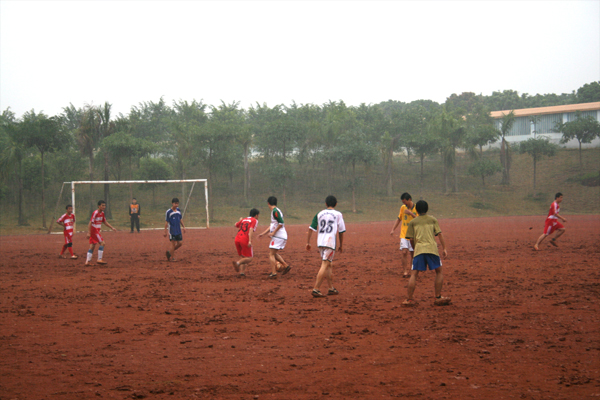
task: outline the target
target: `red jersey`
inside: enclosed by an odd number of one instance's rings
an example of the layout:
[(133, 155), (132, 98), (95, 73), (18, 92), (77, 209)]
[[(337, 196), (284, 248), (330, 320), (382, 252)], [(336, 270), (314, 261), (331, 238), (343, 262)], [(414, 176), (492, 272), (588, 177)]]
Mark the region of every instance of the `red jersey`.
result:
[(75, 215), (66, 213), (60, 217), (57, 221), (63, 223), (64, 229), (64, 233), (73, 233), (73, 228), (75, 220)]
[(95, 210), (90, 219), (90, 220), (92, 224), (92, 230), (99, 232), (101, 228), (103, 222), (106, 223), (106, 220), (104, 212), (99, 210)]
[(249, 232), (251, 228), (254, 232), (259, 222), (253, 217), (248, 217), (238, 221), (235, 226), (240, 229), (239, 230), (234, 241), (238, 242), (247, 243), (249, 240)]
[(548, 219), (552, 220), (556, 220), (559, 218), (555, 215), (558, 214), (560, 212), (560, 208), (558, 203), (555, 201), (551, 204), (547, 218), (548, 221)]

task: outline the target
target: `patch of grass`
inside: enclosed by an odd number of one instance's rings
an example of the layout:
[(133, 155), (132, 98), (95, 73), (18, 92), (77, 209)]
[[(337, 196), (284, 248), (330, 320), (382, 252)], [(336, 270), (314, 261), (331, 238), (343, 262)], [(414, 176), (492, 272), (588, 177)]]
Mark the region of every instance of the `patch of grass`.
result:
[(550, 199), (550, 195), (546, 193), (538, 192), (537, 193), (529, 194), (525, 197), (525, 201), (526, 200), (537, 202), (543, 202), (544, 204), (549, 201), (551, 201), (547, 199)]
[(476, 202), (471, 202), (469, 205), (474, 208), (480, 210), (492, 210), (495, 208), (490, 204), (479, 201), (474, 201)]
[(566, 181), (578, 183), (584, 186), (593, 187), (600, 186), (600, 172), (596, 171), (597, 172), (590, 172), (581, 174), (570, 178)]

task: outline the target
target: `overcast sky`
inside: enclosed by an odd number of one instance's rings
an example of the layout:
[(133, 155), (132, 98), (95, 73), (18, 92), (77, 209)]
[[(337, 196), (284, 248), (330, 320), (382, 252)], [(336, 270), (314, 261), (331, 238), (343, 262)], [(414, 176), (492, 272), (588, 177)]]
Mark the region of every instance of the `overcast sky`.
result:
[(406, 102), (423, 98), (443, 102), (451, 93), (472, 92), (489, 96), (494, 91), (512, 89), (524, 94), (569, 93), (586, 83), (600, 80), (600, 1), (330, 1), (181, 1), (24, 1), (0, 0), (0, 109), (10, 108), (19, 116), (32, 108), (50, 115), (60, 114), (64, 106), (113, 103), (113, 112), (127, 114), (132, 106), (145, 101), (158, 101), (162, 95), (169, 105), (175, 100), (200, 100), (209, 105), (239, 101), (244, 109), (257, 102), (269, 105), (299, 103), (323, 104), (331, 100), (342, 100), (350, 105), (377, 103), (391, 99)]

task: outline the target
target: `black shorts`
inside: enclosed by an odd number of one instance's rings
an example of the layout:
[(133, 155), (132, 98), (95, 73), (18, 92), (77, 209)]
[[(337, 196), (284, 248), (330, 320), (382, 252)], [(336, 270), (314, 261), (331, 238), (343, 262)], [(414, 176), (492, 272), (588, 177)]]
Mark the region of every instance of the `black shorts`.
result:
[(168, 236), (170, 237), (170, 241), (182, 241), (182, 234), (178, 234), (180, 235), (172, 235)]

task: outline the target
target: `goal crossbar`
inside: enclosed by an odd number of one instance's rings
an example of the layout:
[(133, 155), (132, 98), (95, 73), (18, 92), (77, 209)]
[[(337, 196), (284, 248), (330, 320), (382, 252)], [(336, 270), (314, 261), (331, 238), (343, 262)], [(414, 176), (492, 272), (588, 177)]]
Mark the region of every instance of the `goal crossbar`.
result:
[[(73, 213), (75, 213), (75, 185), (80, 184), (116, 184), (151, 183), (189, 183), (204, 182), (206, 211), (206, 227), (209, 228), (209, 217), (208, 194), (208, 183), (207, 179), (183, 179), (181, 180), (138, 180), (104, 181), (78, 181), (64, 182), (63, 185), (70, 183), (71, 185), (71, 195), (72, 199)], [(74, 230), (77, 228), (74, 224)], [(188, 203), (189, 201), (189, 195), (188, 197)], [(187, 210), (187, 203), (186, 208)], [(185, 215), (185, 208), (184, 213)], [(193, 185), (192, 188), (193, 191)], [(191, 196), (191, 190), (190, 193)]]

